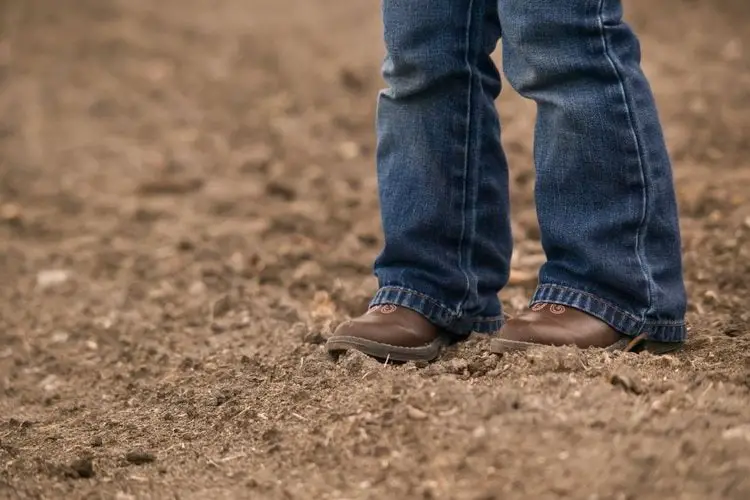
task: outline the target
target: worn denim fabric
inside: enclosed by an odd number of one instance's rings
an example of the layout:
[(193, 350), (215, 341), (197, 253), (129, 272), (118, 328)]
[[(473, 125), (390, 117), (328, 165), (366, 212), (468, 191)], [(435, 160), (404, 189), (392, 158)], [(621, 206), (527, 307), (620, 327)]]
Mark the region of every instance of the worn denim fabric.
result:
[(540, 271), (538, 288), (531, 301), (562, 304), (589, 312), (628, 336), (646, 333), (651, 340), (676, 342), (684, 340), (686, 299), (683, 281), (678, 218), (671, 168), (652, 92), (640, 66), (640, 43), (622, 17), (621, 0), (382, 0), (386, 55), (382, 71), (388, 87), (379, 94), (377, 121), (377, 168), (385, 246), (374, 264), (380, 287), (371, 305), (390, 303), (414, 309), (455, 335), (498, 331), (504, 319), (498, 294), (508, 280), (512, 243), (509, 218), (508, 167), (500, 142), (500, 126), (494, 103), (501, 89), (499, 73), (490, 57), (502, 34), (503, 70), (509, 82), (520, 94), (537, 102), (538, 112), (535, 134), (536, 204), (547, 262)]

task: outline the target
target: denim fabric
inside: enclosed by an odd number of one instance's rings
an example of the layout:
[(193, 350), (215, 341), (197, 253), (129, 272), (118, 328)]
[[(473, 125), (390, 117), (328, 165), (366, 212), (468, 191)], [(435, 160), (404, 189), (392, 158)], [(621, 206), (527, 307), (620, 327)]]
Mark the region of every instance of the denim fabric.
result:
[(445, 329), (461, 336), (471, 331), (492, 332), (500, 328), (503, 316), (497, 294), (507, 282), (512, 245), (509, 218), (508, 167), (500, 142), (500, 126), (494, 105), (502, 84), (490, 56), (502, 34), (503, 68), (509, 82), (520, 94), (537, 102), (538, 111), (535, 135), (536, 203), (547, 261), (540, 271), (538, 288), (531, 301), (561, 304), (587, 311), (626, 335), (646, 334), (654, 341), (683, 341), (685, 334), (684, 317), (686, 305), (676, 204), (671, 169), (651, 89), (640, 67), (640, 46), (634, 34), (622, 19), (621, 0), (383, 0), (386, 54), (382, 72), (388, 87), (379, 95), (377, 121), (377, 167), (385, 246), (374, 264), (380, 287), (371, 305), (391, 303), (414, 309)]

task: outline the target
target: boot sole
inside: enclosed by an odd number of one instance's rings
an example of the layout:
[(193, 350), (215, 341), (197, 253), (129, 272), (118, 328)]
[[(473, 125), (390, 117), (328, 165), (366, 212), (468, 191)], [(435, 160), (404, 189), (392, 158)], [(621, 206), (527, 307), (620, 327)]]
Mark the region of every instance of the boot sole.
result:
[[(490, 346), (490, 352), (497, 354), (526, 351), (531, 348), (540, 347), (556, 347), (547, 345), (535, 343), (502, 339), (492, 339)], [(673, 343), (649, 341), (644, 341), (638, 350), (630, 351), (633, 352), (647, 352), (657, 355), (665, 354), (675, 352), (679, 350), (683, 347), (684, 343)], [(630, 343), (630, 339), (625, 338), (603, 349), (607, 351), (625, 351)]]
[(401, 362), (416, 361), (433, 361), (439, 356), (442, 348), (448, 344), (448, 340), (444, 337), (440, 337), (425, 346), (415, 347), (406, 347), (390, 345), (356, 337), (348, 336), (336, 336), (329, 339), (326, 343), (326, 350), (331, 354), (336, 355), (351, 350), (355, 350), (377, 359)]

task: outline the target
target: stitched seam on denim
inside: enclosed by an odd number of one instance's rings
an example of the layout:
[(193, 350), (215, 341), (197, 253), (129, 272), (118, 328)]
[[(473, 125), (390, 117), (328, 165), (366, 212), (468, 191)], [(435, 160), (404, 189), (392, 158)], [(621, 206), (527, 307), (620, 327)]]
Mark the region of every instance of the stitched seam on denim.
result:
[(592, 309), (587, 309), (575, 299), (568, 301), (554, 299), (542, 302), (562, 305), (567, 307), (576, 308), (608, 324), (621, 334), (633, 337), (641, 333), (640, 321), (626, 317), (618, 316), (617, 311), (609, 308), (605, 305), (603, 310), (599, 311)]
[(376, 293), (375, 298), (376, 299), (380, 296), (385, 294), (390, 291), (394, 291), (417, 297), (425, 301), (438, 308), (443, 310), (451, 316), (458, 317), (457, 312), (446, 306), (433, 298), (422, 293), (408, 288), (395, 286), (384, 286)]
[[(433, 298), (422, 293), (405, 287), (391, 286), (384, 286), (377, 291), (372, 302), (378, 302), (391, 300), (388, 296), (390, 292), (402, 293), (406, 295), (411, 295), (427, 302), (432, 306), (436, 307), (449, 316), (454, 320), (459, 318), (459, 315), (451, 309)], [(471, 320), (474, 323), (490, 323), (504, 320), (504, 314), (497, 316), (481, 316)]]
[[(536, 294), (531, 303), (551, 303), (579, 309), (608, 324), (620, 333), (632, 337), (634, 337), (642, 332), (642, 328), (641, 321), (633, 318), (628, 315), (619, 314), (619, 310), (615, 307), (611, 307), (606, 301), (601, 301), (597, 298), (584, 292), (579, 294), (574, 290), (562, 290), (566, 293), (573, 293), (574, 295), (569, 301), (559, 297), (551, 299), (547, 298), (537, 298)], [(589, 299), (594, 302), (594, 306), (602, 306), (601, 309), (597, 307), (585, 307), (581, 300)]]
[[(663, 328), (682, 327), (685, 325), (684, 321), (669, 321), (657, 322), (646, 320), (642, 320), (626, 312), (614, 305), (590, 293), (566, 287), (551, 285), (544, 285), (551, 289), (555, 288), (564, 291), (589, 297), (590, 299), (603, 305), (606, 309), (610, 309), (626, 317), (626, 320), (642, 325), (642, 329), (647, 326)], [(563, 301), (560, 299), (545, 299), (543, 298), (532, 301), (535, 303), (547, 302), (551, 303)], [(568, 304), (560, 304), (563, 305), (570, 305)]]
[(665, 329), (678, 329), (686, 327), (684, 322), (653, 322), (646, 319), (643, 323), (643, 330), (649, 329), (649, 327)]
[(656, 321), (644, 320), (644, 326), (663, 327), (682, 327), (686, 325), (685, 321)]
[[(471, 293), (472, 286), (471, 271), (471, 256), (473, 244), (472, 238), (470, 234), (465, 265), (464, 262), (464, 254), (466, 242), (467, 222), (467, 214), (473, 218), (468, 223), (469, 227), (474, 224), (473, 209), (470, 213), (467, 209), (467, 201), (469, 186), (469, 174), (471, 158), (470, 148), (471, 144), (472, 122), (472, 114), (474, 75), (473, 67), (470, 60), (472, 43), (472, 18), (474, 7), (474, 0), (469, 0), (466, 16), (465, 42), (466, 46), (464, 56), (466, 67), (469, 75), (467, 91), (466, 129), (465, 134), (462, 197), (462, 220), (458, 251), (458, 267), (464, 274), (466, 281), (466, 289), (464, 295), (458, 304), (457, 309), (460, 315)], [(479, 281), (475, 275), (474, 282)]]
[(648, 212), (648, 192), (646, 183), (645, 160), (643, 156), (643, 148), (638, 135), (633, 114), (622, 74), (617, 65), (611, 51), (604, 26), (603, 13), (605, 0), (599, 0), (598, 17), (598, 25), (603, 49), (606, 57), (614, 72), (618, 82), (627, 114), (629, 124), (636, 148), (642, 183), (642, 193), (643, 197), (641, 221), (636, 232), (636, 253), (640, 267), (646, 279), (647, 287), (647, 299), (648, 307), (640, 321), (644, 321), (645, 317), (653, 308), (653, 299), (652, 278), (646, 259), (643, 243)]
[[(636, 316), (623, 310), (617, 306), (589, 292), (576, 289), (571, 287), (551, 284), (545, 284), (540, 286), (536, 293), (539, 293), (545, 289), (554, 290), (559, 290), (587, 296), (593, 300), (598, 302), (606, 307), (610, 308), (636, 322), (652, 326), (663, 326), (667, 327), (674, 326), (683, 326), (686, 322), (677, 320), (675, 321), (653, 322), (639, 318)], [(540, 299), (533, 302), (544, 302), (544, 299)]]
[(588, 297), (593, 300), (610, 309), (611, 309), (636, 322), (641, 322), (642, 320), (636, 316), (619, 308), (619, 307), (591, 293), (570, 287), (550, 284), (540, 285), (537, 294), (545, 289), (554, 290), (558, 290), (577, 294)]

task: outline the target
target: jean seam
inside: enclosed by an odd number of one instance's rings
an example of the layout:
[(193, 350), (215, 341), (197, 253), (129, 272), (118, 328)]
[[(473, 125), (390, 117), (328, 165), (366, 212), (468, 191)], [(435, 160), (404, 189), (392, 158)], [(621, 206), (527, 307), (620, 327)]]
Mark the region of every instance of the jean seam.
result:
[(635, 121), (628, 97), (628, 93), (622, 75), (611, 52), (604, 25), (603, 13), (605, 0), (599, 0), (597, 19), (603, 51), (616, 77), (625, 107), (629, 125), (633, 138), (639, 165), (643, 198), (641, 219), (636, 232), (636, 255), (642, 272), (646, 280), (647, 306), (640, 321), (644, 321), (649, 312), (653, 311), (653, 280), (649, 268), (644, 250), (643, 240), (645, 239), (645, 230), (648, 217), (648, 192), (646, 178), (645, 160), (643, 156), (643, 147), (640, 141), (635, 125)]
[[(466, 124), (464, 151), (463, 180), (462, 193), (462, 209), (463, 213), (458, 251), (458, 266), (463, 273), (466, 280), (466, 290), (457, 307), (459, 314), (464, 308), (471, 293), (472, 285), (471, 259), (473, 246), (474, 204), (473, 199), (467, 201), (470, 181), (469, 175), (472, 156), (470, 149), (473, 119), (472, 107), (474, 96), (473, 87), (475, 78), (473, 65), (471, 60), (472, 46), (472, 40), (474, 0), (470, 0), (467, 7), (465, 41), (466, 46), (464, 58), (468, 73)], [(467, 229), (469, 231), (468, 244), (466, 246)], [(472, 211), (467, 210), (467, 204), (471, 204)], [(473, 282), (477, 283), (478, 277), (474, 276)], [(464, 263), (464, 252), (466, 252), (466, 262)], [(467, 217), (472, 219), (467, 223)]]
[(623, 315), (635, 322), (640, 322), (644, 320), (628, 312), (623, 310), (619, 307), (606, 300), (599, 297), (591, 293), (573, 287), (561, 285), (549, 284), (544, 284), (539, 286), (538, 291), (545, 289), (558, 290), (576, 293), (587, 297), (600, 303), (606, 307), (612, 309), (618, 313)]
[(453, 315), (458, 315), (458, 311), (454, 310), (437, 300), (425, 294), (407, 287), (397, 286), (391, 286), (390, 285), (381, 287), (378, 291), (378, 294), (385, 291), (391, 290), (413, 295), (419, 297), (419, 298), (431, 303), (432, 305), (443, 309)]
[[(541, 284), (536, 292), (538, 292), (544, 289), (559, 290), (574, 293), (588, 297), (593, 300), (600, 303), (606, 307), (611, 309), (635, 322), (643, 323), (652, 326), (662, 326), (666, 327), (673, 326), (681, 326), (685, 324), (685, 322), (680, 320), (661, 322), (653, 322), (638, 317), (624, 310), (610, 302), (592, 293), (568, 286), (553, 284)], [(541, 301), (533, 301), (536, 302), (543, 302)]]
[[(460, 318), (460, 312), (452, 309), (441, 302), (423, 293), (413, 289), (405, 287), (388, 285), (380, 288), (376, 295), (380, 295), (389, 291), (394, 291), (415, 296), (429, 303), (433, 306), (441, 309), (454, 318)], [(504, 315), (501, 314), (496, 316), (480, 316), (472, 319), (472, 323), (488, 323), (504, 319)]]

